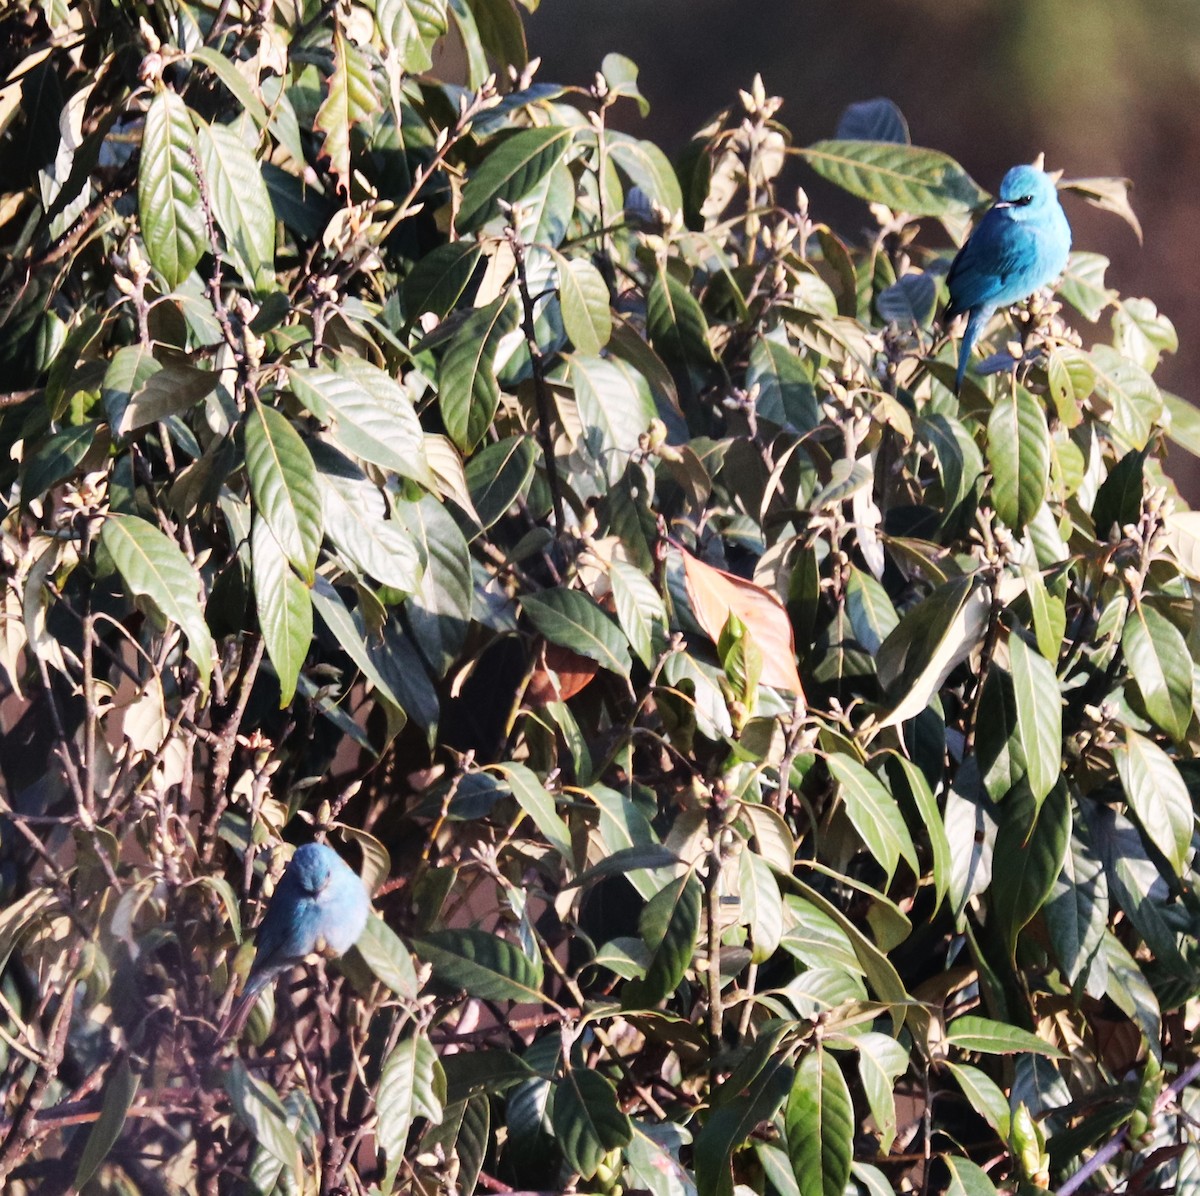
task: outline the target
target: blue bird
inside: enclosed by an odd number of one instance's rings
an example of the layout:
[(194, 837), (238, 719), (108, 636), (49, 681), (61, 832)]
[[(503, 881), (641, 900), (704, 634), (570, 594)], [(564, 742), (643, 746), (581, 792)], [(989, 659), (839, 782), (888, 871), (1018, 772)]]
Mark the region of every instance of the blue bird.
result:
[(1054, 179), (1042, 170), (1040, 165), (1018, 165), (1009, 170), (1001, 183), (998, 200), (987, 212), (953, 260), (947, 278), (950, 300), (946, 313), (946, 322), (963, 313), (970, 313), (960, 348), (955, 390), (959, 392), (973, 347), (996, 309), (1018, 303), (1055, 279), (1067, 265), (1072, 232), (1058, 199)]
[(312, 843), (297, 848), (274, 892), (258, 932), (255, 959), (244, 990), (217, 1033), (220, 1040), (229, 1032), (238, 1033), (263, 989), (278, 976), (314, 953), (338, 957), (355, 944), (365, 927), (370, 907), (369, 895), (360, 877), (328, 845)]

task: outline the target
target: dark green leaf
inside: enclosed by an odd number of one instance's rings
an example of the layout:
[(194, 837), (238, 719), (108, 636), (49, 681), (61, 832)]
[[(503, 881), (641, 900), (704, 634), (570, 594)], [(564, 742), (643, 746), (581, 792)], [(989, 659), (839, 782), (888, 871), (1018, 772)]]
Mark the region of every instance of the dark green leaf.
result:
[(599, 608), (593, 599), (579, 591), (558, 587), (521, 597), (521, 605), (538, 632), (551, 642), (570, 648), (614, 672), (628, 678), (631, 662), (628, 642), (612, 619)]
[(440, 365), (438, 397), (443, 419), (449, 436), (464, 453), (470, 453), (483, 438), (495, 414), (499, 399), (499, 386), (495, 374), (495, 356), (500, 340), (517, 326), (517, 308), (508, 295), (503, 295), (485, 307), (474, 310), (456, 331)]
[(849, 1090), (836, 1059), (828, 1050), (818, 1046), (803, 1057), (798, 1065), (785, 1112), (785, 1131), (789, 1155), (801, 1192), (808, 1196), (844, 1196), (850, 1173), (855, 1122)]
[(645, 979), (627, 982), (622, 991), (622, 1004), (627, 1009), (652, 1008), (675, 991), (690, 964), (699, 928), (702, 892), (701, 884), (689, 871), (668, 883), (643, 909), (639, 922), (639, 933), (652, 955)]
[(917, 216), (965, 215), (985, 202), (988, 196), (952, 158), (936, 151), (884, 141), (828, 140), (817, 142), (799, 152), (818, 174), (862, 199), (882, 203), (894, 210)]
[(1175, 764), (1167, 754), (1149, 738), (1127, 728), (1124, 742), (1113, 747), (1113, 754), (1124, 791), (1131, 807), (1148, 838), (1164, 855), (1179, 876), (1183, 877), (1193, 834), (1195, 817), (1190, 796)]
[(561, 254), (555, 254), (561, 308), (564, 328), (576, 351), (586, 356), (596, 356), (607, 344), (612, 332), (612, 315), (608, 288), (599, 270), (588, 261), (581, 258), (566, 259)]
[(293, 573), (278, 543), (263, 519), (256, 518), (253, 525), (252, 542), (253, 578), (257, 614), (268, 656), (279, 678), (281, 708), (289, 705), (294, 695), (298, 676), (312, 641), (313, 619), (308, 589)]
[(997, 514), (1013, 531), (1020, 532), (1035, 515), (1045, 500), (1049, 477), (1050, 441), (1044, 413), (1038, 400), (1024, 388), (1018, 387), (1014, 393), (1007, 392), (997, 400), (988, 423), (988, 459), (993, 475), (992, 495)]
[(1122, 637), (1122, 649), (1147, 712), (1153, 721), (1178, 742), (1183, 740), (1192, 718), (1192, 662), (1184, 636), (1170, 621), (1145, 602), (1135, 602), (1129, 612)]
[(147, 601), (163, 626), (179, 628), (187, 637), (187, 655), (195, 664), (205, 690), (211, 673), (214, 647), (201, 604), (202, 586), (198, 572), (174, 542), (150, 523), (131, 515), (110, 514), (105, 520), (101, 534), (101, 541), (126, 587), (135, 599)]
[(481, 930), (443, 930), (412, 939), (413, 950), (419, 958), (433, 967), (435, 977), (446, 986), (464, 990), (473, 997), (489, 1000), (541, 1004), (543, 972), (540, 956), (530, 957), (508, 941)]
[(831, 774), (836, 781), (849, 818), (890, 882), (899, 861), (902, 857), (917, 874), (919, 870), (915, 848), (896, 799), (872, 772), (846, 755), (830, 754), (826, 761)]
[(1004, 938), (1010, 957), (1014, 954), (1019, 931), (1043, 908), (1061, 871), (1071, 835), (1071, 806), (1066, 784), (1059, 780), (1039, 807), (1026, 785), (1021, 785), (1008, 795), (1000, 807), (1000, 820), (993, 858), (994, 875), (1004, 878), (990, 888), (991, 902), (997, 929)]
[(187, 107), (181, 97), (165, 88), (152, 101), (147, 111), (143, 130), (138, 183), (139, 221), (151, 263), (163, 276), (169, 288), (175, 288), (190, 274), (207, 246), (196, 170), (197, 150), (194, 127)]
[(629, 1144), (632, 1131), (629, 1119), (619, 1108), (616, 1092), (609, 1080), (599, 1072), (571, 1067), (554, 1087), (552, 1123), (556, 1140), (569, 1167), (585, 1179), (591, 1179), (607, 1152)]
[(377, 1145), (392, 1165), (402, 1158), (412, 1124), (420, 1116), (437, 1125), (442, 1117), (446, 1083), (436, 1050), (425, 1031), (418, 1029), (400, 1040), (384, 1061), (375, 1091)]
[(1029, 1052), (1055, 1058), (1063, 1056), (1061, 1051), (1032, 1033), (1004, 1023), (973, 1015), (963, 1015), (953, 1020), (946, 1028), (946, 1044), (965, 1050), (987, 1054), (1008, 1054), (1022, 1052)]
[(1009, 649), (1018, 732), (1026, 768), (1025, 777), (1035, 803), (1040, 803), (1053, 788), (1060, 777), (1062, 765), (1062, 701), (1057, 678), (1053, 668), (1042, 656), (1029, 648), (1020, 636), (1014, 633), (1009, 637)]
[(304, 581), (312, 584), (316, 561), (322, 538), (321, 496), (316, 484), (315, 469), (311, 454), (291, 423), (282, 413), (255, 400), (245, 417), (245, 444), (246, 466), (256, 510), (265, 520), (282, 550)]
[(532, 480), (537, 456), (537, 448), (530, 436), (512, 436), (487, 446), (475, 455), (467, 465), (466, 477), (475, 509), (485, 530), (493, 526), (519, 499), (524, 497)]
[(74, 1187), (82, 1190), (98, 1169), (120, 1136), (140, 1084), (140, 1077), (134, 1074), (126, 1057), (122, 1056), (112, 1067), (103, 1088), (103, 1105), (84, 1145), (75, 1176)]
[(545, 179), (570, 150), (574, 131), (571, 127), (550, 126), (523, 130), (512, 135), (490, 153), (471, 175), (464, 191), (457, 218), (458, 229), (469, 232), (496, 214), (498, 199), (513, 204), (530, 195), (539, 183)]

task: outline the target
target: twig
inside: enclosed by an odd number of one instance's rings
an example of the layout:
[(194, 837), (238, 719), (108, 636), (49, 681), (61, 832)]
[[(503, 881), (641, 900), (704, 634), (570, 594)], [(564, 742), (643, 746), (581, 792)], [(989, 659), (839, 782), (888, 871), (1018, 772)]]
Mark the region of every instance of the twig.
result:
[(554, 452), (554, 427), (551, 398), (546, 383), (544, 358), (536, 337), (533, 301), (529, 291), (524, 244), (511, 223), (506, 233), (514, 255), (519, 290), (523, 309), (523, 330), (531, 360), (534, 392), (537, 411), (537, 440), (542, 450), (548, 482), (552, 497), (556, 531), (560, 536), (564, 530), (564, 510), (562, 488)]
[[(1129, 1126), (1127, 1122), (1072, 1175), (1057, 1189), (1058, 1196), (1072, 1196), (1098, 1171), (1114, 1158), (1125, 1144), (1129, 1134)], [(1155, 1113), (1161, 1112), (1195, 1080), (1200, 1076), (1200, 1060), (1196, 1060), (1164, 1089), (1155, 1102), (1154, 1109)]]

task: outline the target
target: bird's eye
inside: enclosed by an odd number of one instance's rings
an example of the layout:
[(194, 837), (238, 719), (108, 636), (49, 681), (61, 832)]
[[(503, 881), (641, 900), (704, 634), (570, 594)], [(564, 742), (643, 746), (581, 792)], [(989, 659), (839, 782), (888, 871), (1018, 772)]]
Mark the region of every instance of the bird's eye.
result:
[(1033, 199), (1033, 195), (1024, 195), (1014, 200), (1013, 203), (1018, 206), (1025, 206), (1031, 203)]

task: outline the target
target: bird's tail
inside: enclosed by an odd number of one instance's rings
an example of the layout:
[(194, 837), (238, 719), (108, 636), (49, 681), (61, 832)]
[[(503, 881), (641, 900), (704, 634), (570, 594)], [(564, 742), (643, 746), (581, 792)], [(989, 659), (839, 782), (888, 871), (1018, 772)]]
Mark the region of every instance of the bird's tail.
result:
[(242, 1031), (269, 978), (267, 975), (260, 974), (251, 976), (245, 988), (229, 1010), (218, 1028), (214, 1046), (219, 1046), (229, 1037), (238, 1038)]
[(956, 376), (955, 393), (960, 394), (968, 363), (975, 344), (994, 311), (993, 307), (980, 307), (971, 310), (960, 346)]

